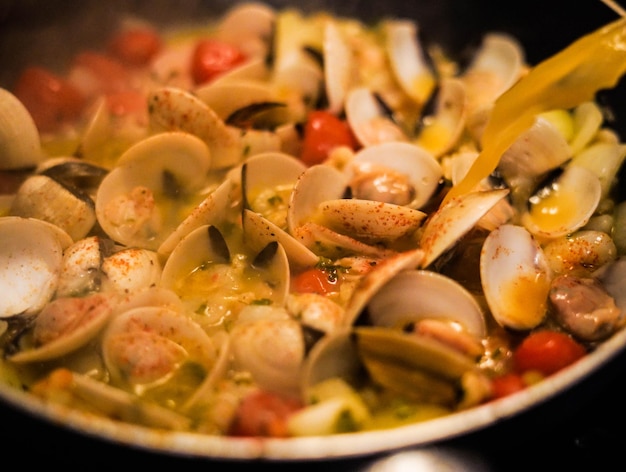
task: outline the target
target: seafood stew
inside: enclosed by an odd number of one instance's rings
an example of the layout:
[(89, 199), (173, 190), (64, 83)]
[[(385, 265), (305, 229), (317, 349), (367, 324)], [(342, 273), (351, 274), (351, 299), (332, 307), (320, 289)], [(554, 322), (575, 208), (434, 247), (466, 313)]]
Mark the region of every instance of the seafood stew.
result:
[[(62, 72), (31, 64), (22, 69), (11, 87), (0, 89), (2, 171), (7, 180), (0, 221), (2, 301), (0, 315), (3, 384), (40, 406), (127, 429), (189, 434), (224, 443), (266, 438), (267, 443), (354, 436), (397, 431), (483, 409), (566, 377), (622, 338), (626, 303), (623, 297), (626, 207), (616, 190), (626, 149), (595, 95), (617, 84), (626, 67), (626, 59), (616, 44), (623, 43), (625, 20), (618, 17), (537, 65), (528, 63), (523, 46), (514, 36), (489, 31), (466, 64), (457, 61), (443, 47), (420, 41), (418, 20), (390, 16), (373, 24), (325, 12), (241, 2), (210, 22), (163, 30), (141, 18), (127, 17), (105, 43), (79, 51)], [(265, 451), (228, 452), (228, 446), (214, 455), (269, 454)]]

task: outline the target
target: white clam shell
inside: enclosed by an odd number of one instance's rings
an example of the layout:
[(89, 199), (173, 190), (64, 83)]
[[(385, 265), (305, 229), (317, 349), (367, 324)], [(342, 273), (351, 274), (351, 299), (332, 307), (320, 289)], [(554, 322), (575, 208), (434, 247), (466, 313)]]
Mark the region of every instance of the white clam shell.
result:
[(272, 30), (276, 15), (276, 11), (270, 6), (259, 2), (252, 1), (231, 7), (222, 17), (216, 28), (215, 35), (219, 40), (235, 45), (241, 48), (243, 53), (249, 56), (263, 56), (267, 51), (269, 43), (271, 38)]
[[(415, 193), (414, 199), (407, 205), (411, 207), (418, 209), (424, 206), (433, 195), (437, 188), (443, 175), (442, 167), (432, 153), (417, 145), (406, 142), (389, 142), (369, 146), (359, 150), (345, 168), (345, 172), (350, 178), (369, 171), (374, 173), (379, 172), (384, 173), (388, 169), (401, 175), (406, 176), (407, 182)], [(357, 188), (353, 188), (353, 193), (358, 197), (359, 193)]]
[(0, 162), (0, 169), (5, 170), (33, 167), (40, 163), (46, 156), (41, 149), (40, 135), (33, 119), (27, 109), (16, 96), (4, 88), (0, 88), (0, 149), (2, 149), (2, 158)]
[(194, 92), (196, 96), (210, 107), (221, 119), (225, 121), (237, 110), (256, 104), (271, 102), (277, 102), (278, 100), (272, 86), (266, 82), (242, 79), (232, 79), (227, 80), (213, 81), (197, 88)]
[(52, 360), (72, 352), (83, 346), (94, 338), (102, 329), (110, 319), (117, 302), (113, 296), (97, 293), (83, 297), (68, 297), (56, 298), (44, 307), (35, 320), (34, 330), (35, 346), (29, 349), (22, 350), (11, 357), (11, 361), (17, 363), (26, 363)]
[(494, 318), (499, 325), (518, 330), (529, 330), (539, 325), (545, 318), (547, 311), (547, 299), (552, 275), (548, 261), (540, 246), (530, 233), (523, 227), (510, 224), (505, 224), (491, 232), (484, 242), (480, 259), (480, 270), (482, 285), (486, 301)]
[(384, 22), (384, 29), (386, 36), (386, 46), (390, 64), (395, 76), (407, 95), (421, 107), (428, 99), (435, 88), (435, 76), (428, 63), (421, 45), (418, 39), (418, 26), (415, 21), (395, 19)]
[(470, 110), (475, 111), (484, 106), (490, 106), (499, 96), (516, 82), (524, 71), (525, 63), (525, 56), (523, 48), (516, 39), (506, 34), (496, 32), (485, 34), (481, 47), (468, 68), (462, 76), (462, 80), (466, 83), (467, 87)]
[(56, 180), (45, 175), (32, 175), (25, 180), (19, 188), (12, 202), (10, 212), (13, 216), (30, 217), (47, 221), (62, 228), (76, 241), (86, 236), (95, 224), (96, 220), (96, 215), (93, 202), (87, 195), (78, 195)]
[(213, 168), (223, 168), (235, 165), (243, 158), (244, 146), (241, 139), (241, 130), (234, 128), (228, 127), (215, 111), (190, 92), (176, 87), (163, 87), (152, 92), (148, 97), (149, 117), (150, 127), (153, 133), (172, 131), (182, 131), (195, 135), (204, 141), (210, 150), (212, 164)]
[(572, 233), (586, 224), (595, 211), (602, 195), (602, 186), (599, 177), (588, 169), (581, 166), (569, 164), (547, 196), (538, 198), (536, 202), (531, 198), (531, 209), (522, 215), (522, 224), (534, 235), (542, 239), (552, 239)]
[(63, 262), (63, 250), (72, 244), (72, 239), (61, 229), (41, 220), (16, 217), (1, 217), (0, 222), (0, 290), (3, 295), (0, 304), (0, 318), (5, 318), (20, 314), (32, 314), (38, 312), (53, 296), (58, 285)]
[(422, 268), (426, 268), (443, 253), (449, 249), (479, 221), (483, 216), (510, 192), (506, 189), (471, 192), (451, 200), (431, 215), (424, 225), (420, 240), (420, 246), (425, 252)]
[(113, 318), (102, 335), (102, 349), (103, 359), (114, 383), (123, 387), (133, 388), (139, 385), (149, 385), (167, 378), (188, 361), (197, 363), (203, 367), (208, 375), (217, 357), (217, 350), (213, 341), (200, 325), (184, 314), (166, 307), (146, 306), (131, 309)]
[(436, 319), (454, 322), (459, 324), (470, 334), (479, 339), (484, 337), (487, 333), (486, 321), (483, 311), (474, 296), (464, 287), (453, 279), (432, 271), (422, 270), (403, 270), (393, 277), (372, 296), (367, 305), (367, 311), (370, 322), (375, 326), (398, 327), (403, 322), (416, 322), (423, 319)]
[[(102, 180), (96, 195), (96, 214), (100, 225), (110, 238), (124, 245), (156, 250), (168, 234), (178, 226), (186, 215), (181, 211), (186, 204), (183, 197), (199, 193), (205, 184), (211, 161), (211, 155), (205, 143), (193, 135), (181, 132), (167, 132), (154, 135), (139, 142), (130, 148), (119, 158), (118, 165)], [(169, 196), (164, 181), (167, 173), (175, 179), (176, 194)], [(173, 206), (167, 213), (161, 199)]]
[(101, 268), (104, 278), (102, 282), (102, 289), (106, 291), (111, 291), (119, 293), (130, 293), (150, 287), (154, 286), (160, 282), (162, 267), (158, 254), (154, 251), (140, 248), (124, 248), (104, 258)]
[(216, 189), (209, 193), (201, 203), (190, 212), (174, 231), (167, 236), (158, 248), (158, 254), (164, 257), (168, 257), (176, 246), (185, 236), (198, 227), (206, 225), (221, 225), (225, 220), (231, 205), (239, 198), (236, 191), (238, 188), (230, 178), (226, 178)]
[(353, 53), (348, 43), (344, 37), (341, 29), (337, 22), (329, 20), (325, 25), (324, 32), (323, 52), (324, 56), (324, 74), (326, 90), (326, 94), (328, 98), (328, 111), (334, 114), (338, 114), (343, 110), (345, 98), (353, 83), (355, 71)]
[(231, 331), (233, 355), (236, 366), (251, 373), (255, 382), (265, 389), (287, 395), (295, 396), (299, 395), (299, 381), (300, 369), (305, 353), (305, 344), (301, 326), (299, 322), (287, 314), (286, 310), (269, 307), (256, 307), (248, 307), (241, 312), (237, 323)]
[(467, 117), (467, 107), (466, 86), (459, 78), (443, 77), (440, 82), (433, 115), (427, 118), (415, 141), (419, 145), (432, 152), (435, 157), (439, 157), (450, 151), (458, 142), (465, 128)]
[(384, 113), (379, 103), (373, 93), (369, 88), (362, 86), (351, 88), (347, 94), (345, 104), (345, 111), (347, 120), (355, 136), (359, 142), (364, 147), (385, 142), (396, 141), (408, 141), (408, 138), (403, 130), (387, 116)]

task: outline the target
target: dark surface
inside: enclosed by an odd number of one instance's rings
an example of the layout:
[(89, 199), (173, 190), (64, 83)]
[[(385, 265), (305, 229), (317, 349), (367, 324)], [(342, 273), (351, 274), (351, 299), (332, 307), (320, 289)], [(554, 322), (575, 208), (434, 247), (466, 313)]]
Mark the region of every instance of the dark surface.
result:
[[(375, 470), (379, 471), (418, 470), (508, 471), (513, 470), (626, 470), (626, 389), (623, 380), (626, 375), (626, 355), (621, 355), (608, 366), (572, 390), (522, 416), (484, 430), (431, 447), (412, 449), (402, 453), (328, 462), (312, 461), (305, 463), (275, 463), (270, 466), (274, 471), (293, 470), (321, 470), (332, 471)], [(426, 38), (447, 43), (453, 49), (460, 51), (475, 44), (482, 31), (497, 30), (507, 31), (520, 39), (527, 49), (529, 62), (534, 63), (557, 51), (579, 36), (617, 17), (598, 0), (584, 0), (577, 2), (554, 0), (516, 2), (431, 0), (408, 2), (347, 0), (343, 2), (312, 1), (297, 4), (312, 9), (329, 5), (343, 13), (357, 13), (368, 18), (376, 18), (393, 12), (399, 16), (418, 17)], [(79, 36), (88, 44), (96, 44), (112, 20), (111, 10), (122, 8), (165, 21), (187, 18), (208, 9), (207, 5), (229, 5), (228, 1), (205, 2), (189, 0), (168, 3), (176, 5), (173, 12), (166, 1), (135, 2), (10, 1), (0, 0), (0, 84), (8, 87), (16, 70), (31, 59), (41, 63), (63, 62), (59, 49), (68, 55)], [(9, 464), (43, 463), (45, 467), (64, 466), (79, 470), (113, 470), (138, 465), (143, 469), (178, 470), (196, 468), (205, 471), (234, 467), (232, 462), (162, 455), (85, 437), (0, 405), (0, 470), (10, 470)], [(616, 128), (625, 136), (626, 104), (623, 85), (608, 98), (619, 121)], [(422, 453), (435, 453), (442, 460), (437, 468), (417, 467)], [(404, 457), (409, 461), (407, 468), (394, 467), (390, 460)], [(253, 462), (237, 464), (245, 468), (256, 468), (267, 463)], [(290, 2), (275, 1), (280, 6)], [(86, 4), (96, 7), (88, 11)]]

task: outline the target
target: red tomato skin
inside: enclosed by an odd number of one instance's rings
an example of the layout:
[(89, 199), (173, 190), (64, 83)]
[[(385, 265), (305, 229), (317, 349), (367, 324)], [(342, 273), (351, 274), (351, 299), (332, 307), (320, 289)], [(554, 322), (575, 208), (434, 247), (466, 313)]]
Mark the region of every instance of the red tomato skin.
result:
[(322, 162), (327, 158), (330, 151), (336, 147), (341, 146), (346, 146), (352, 149), (356, 149), (357, 143), (355, 138), (347, 123), (331, 113), (323, 110), (315, 110), (310, 112), (305, 123), (302, 150), (300, 158), (308, 167)]
[(250, 394), (243, 399), (239, 406), (228, 433), (233, 436), (285, 438), (289, 436), (287, 425), (288, 416), (304, 406), (298, 399), (286, 397), (267, 391), (259, 390)]
[(322, 295), (326, 295), (330, 293), (338, 290), (339, 281), (336, 277), (332, 277), (326, 272), (321, 269), (312, 268), (298, 274), (293, 278), (291, 286), (292, 291), (298, 293), (314, 293)]
[(108, 52), (114, 57), (127, 64), (134, 66), (145, 66), (160, 52), (163, 46), (161, 37), (155, 32), (146, 28), (135, 28), (122, 31), (116, 34), (110, 41), (108, 45)]
[(238, 48), (229, 44), (212, 39), (204, 39), (197, 42), (192, 55), (191, 70), (192, 78), (196, 84), (201, 84), (209, 81), (221, 74), (228, 71), (244, 61), (246, 57)]
[(514, 367), (517, 372), (524, 372), (533, 370), (548, 376), (575, 362), (586, 354), (586, 349), (579, 343), (567, 334), (560, 332), (548, 330), (541, 330), (528, 335), (515, 350), (513, 353), (513, 363)]
[(492, 399), (499, 399), (525, 389), (526, 385), (522, 377), (516, 373), (508, 373), (501, 376), (493, 378), (491, 383), (492, 387)]
[(33, 66), (25, 69), (18, 78), (13, 91), (14, 95), (19, 99), (28, 110), (40, 132), (50, 132), (56, 130), (62, 124), (73, 120), (79, 117), (85, 105), (85, 99), (81, 92), (72, 83), (43, 67)]

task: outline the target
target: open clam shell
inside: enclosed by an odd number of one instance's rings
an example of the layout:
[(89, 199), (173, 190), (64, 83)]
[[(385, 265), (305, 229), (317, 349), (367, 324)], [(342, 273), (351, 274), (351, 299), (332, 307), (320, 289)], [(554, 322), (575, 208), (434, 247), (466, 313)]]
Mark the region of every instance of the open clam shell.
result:
[(386, 49), (390, 64), (396, 78), (404, 91), (417, 105), (422, 106), (426, 103), (435, 88), (435, 75), (429, 63), (426, 59), (426, 55), (418, 38), (418, 26), (415, 21), (394, 19), (386, 21), (383, 26), (386, 39)]
[(399, 204), (418, 209), (422, 208), (431, 198), (438, 187), (443, 174), (441, 166), (432, 153), (420, 146), (406, 142), (389, 142), (366, 147), (358, 151), (345, 167), (344, 171), (350, 178), (349, 185), (355, 198), (367, 199)]
[(464, 287), (454, 280), (441, 274), (430, 271), (413, 269), (400, 271), (372, 295), (367, 304), (367, 318), (374, 326), (400, 327), (406, 324), (416, 323), (424, 319), (437, 319), (459, 324), (465, 331), (478, 339), (483, 338), (487, 332), (486, 320), (483, 311), (475, 297)]
[(562, 174), (553, 183), (530, 198), (529, 210), (522, 215), (522, 224), (534, 235), (543, 239), (552, 239), (572, 233), (586, 224), (595, 211), (602, 196), (602, 186), (599, 178), (596, 174), (584, 167), (572, 164), (567, 166)]
[(189, 204), (187, 200), (199, 199), (199, 193), (205, 185), (208, 172), (211, 165), (211, 156), (206, 144), (194, 135), (182, 132), (167, 132), (152, 136), (139, 142), (130, 148), (119, 158), (118, 165), (103, 179), (96, 196), (96, 214), (99, 224), (110, 238), (124, 245), (156, 250), (168, 234), (180, 224), (185, 214), (183, 210)]
[(441, 255), (448, 250), (479, 221), (483, 216), (510, 192), (506, 189), (490, 190), (471, 192), (450, 201), (438, 209), (435, 213), (430, 215), (423, 228), (420, 238), (420, 247), (424, 250), (425, 254), (421, 267), (426, 268)]
[(372, 90), (364, 86), (357, 86), (348, 91), (345, 102), (345, 109), (346, 117), (352, 131), (360, 144), (365, 147), (375, 144), (394, 141), (408, 141), (408, 137), (402, 128), (397, 124), (388, 116)]
[(61, 229), (42, 220), (9, 216), (0, 218), (0, 285), (3, 295), (0, 305), (0, 319), (22, 314), (33, 314), (39, 311), (53, 296), (58, 285), (63, 263), (63, 251), (73, 243), (71, 237)]
[(33, 167), (40, 163), (45, 157), (41, 149), (41, 142), (39, 132), (31, 115), (19, 99), (8, 90), (0, 87), (0, 149), (2, 149), (2, 158), (0, 162), (0, 168), (4, 170), (11, 169), (17, 169)]
[(486, 301), (496, 322), (502, 326), (518, 330), (528, 330), (537, 326), (544, 320), (547, 313), (547, 303), (552, 273), (549, 263), (538, 243), (524, 227), (510, 224), (505, 224), (491, 232), (484, 241), (480, 258), (480, 270), (482, 285)]

